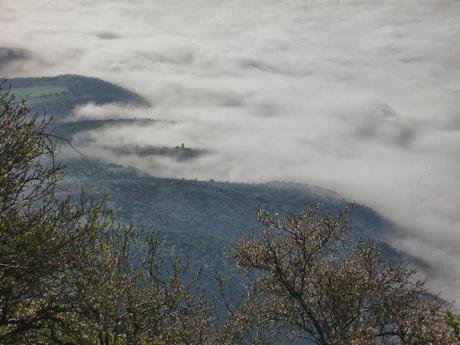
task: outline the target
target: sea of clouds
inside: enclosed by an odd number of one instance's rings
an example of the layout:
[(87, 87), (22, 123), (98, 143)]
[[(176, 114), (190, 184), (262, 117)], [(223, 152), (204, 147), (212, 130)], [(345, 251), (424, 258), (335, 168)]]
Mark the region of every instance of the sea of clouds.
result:
[[(130, 144), (172, 146), (184, 143), (189, 147), (210, 149), (212, 153), (187, 163), (165, 159), (145, 160), (134, 157), (117, 158), (121, 163), (134, 165), (156, 175), (239, 181), (285, 180), (310, 183), (340, 192), (344, 196), (369, 205), (401, 225), (401, 234), (393, 239), (396, 247), (428, 263), (432, 267), (428, 272), (434, 289), (450, 299), (460, 299), (460, 2), (455, 0), (106, 0), (0, 0), (0, 70), (4, 76), (35, 76), (75, 73), (98, 77), (120, 84), (141, 94), (153, 105), (151, 109), (128, 109), (115, 105), (97, 106), (89, 104), (75, 110), (77, 117), (154, 117), (172, 121), (149, 127), (130, 125), (88, 134), (95, 146)], [(89, 154), (97, 155), (101, 151), (88, 149)]]

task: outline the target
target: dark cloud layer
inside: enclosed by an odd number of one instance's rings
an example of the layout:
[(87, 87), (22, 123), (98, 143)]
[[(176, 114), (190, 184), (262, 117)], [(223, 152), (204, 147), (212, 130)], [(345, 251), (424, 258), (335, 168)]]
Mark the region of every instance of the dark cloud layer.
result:
[(108, 31), (97, 31), (89, 33), (102, 40), (109, 40), (121, 38), (123, 36), (121, 36), (114, 32)]
[(19, 64), (31, 58), (31, 54), (28, 50), (19, 48), (4, 47), (0, 47), (0, 72), (5, 70), (8, 68), (12, 68), (12, 65)]

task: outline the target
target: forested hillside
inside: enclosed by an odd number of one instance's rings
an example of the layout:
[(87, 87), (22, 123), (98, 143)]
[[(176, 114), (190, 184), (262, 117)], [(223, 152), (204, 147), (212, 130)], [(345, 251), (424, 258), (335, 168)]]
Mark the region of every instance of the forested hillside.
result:
[[(156, 233), (164, 240), (170, 255), (177, 255), (197, 263), (201, 262), (214, 269), (228, 266), (225, 250), (243, 234), (257, 234), (263, 229), (256, 219), (257, 210), (262, 208), (281, 214), (288, 212), (299, 212), (305, 207), (315, 202), (321, 202), (331, 210), (338, 211), (346, 205), (347, 201), (332, 192), (304, 185), (275, 182), (259, 184), (232, 183), (161, 178), (149, 176), (142, 172), (131, 168), (89, 159), (76, 158), (64, 160), (69, 174), (63, 184), (63, 195), (69, 193), (78, 195), (82, 186), (88, 193), (101, 197), (107, 192), (109, 196), (109, 203), (125, 223), (133, 224), (145, 234)], [(392, 224), (367, 207), (359, 206), (354, 209), (351, 217), (353, 221), (353, 232), (355, 236), (368, 236), (384, 241), (392, 228)], [(395, 250), (385, 245), (387, 257), (394, 257), (398, 255)]]
[[(335, 193), (314, 186), (277, 182), (258, 184), (232, 183), (154, 177), (134, 168), (121, 166), (115, 161), (104, 161), (81, 156), (65, 145), (60, 158), (65, 163), (68, 174), (63, 184), (63, 193), (78, 194), (83, 186), (88, 193), (98, 196), (108, 193), (110, 203), (124, 222), (133, 224), (144, 233), (157, 232), (169, 245), (171, 252), (213, 266), (221, 266), (224, 260), (225, 248), (244, 233), (258, 232), (261, 228), (255, 214), (260, 207), (282, 214), (287, 211), (297, 212), (314, 201), (320, 201), (333, 210), (339, 210), (348, 202)], [(75, 135), (104, 128), (119, 128), (126, 125), (155, 125), (166, 120), (151, 118), (130, 118), (80, 119), (73, 116), (72, 110), (77, 106), (92, 102), (102, 104), (115, 102), (136, 105), (147, 105), (146, 101), (132, 92), (98, 79), (78, 76), (65, 75), (56, 77), (38, 78), (21, 78), (12, 80), (13, 89), (21, 96), (32, 90), (29, 100), (34, 110), (39, 105), (58, 121), (54, 123), (56, 134), (72, 141)], [(353, 211), (353, 228), (356, 235), (365, 235), (385, 241), (391, 233), (392, 224), (367, 207), (361, 206)], [(149, 160), (152, 156), (168, 156), (178, 160), (193, 159), (206, 152), (186, 148), (150, 147), (134, 147), (124, 146), (116, 149), (117, 155), (138, 154)], [(59, 94), (51, 95), (43, 93), (59, 86), (65, 89)], [(395, 251), (388, 247), (387, 255), (395, 255)]]
[(83, 156), (68, 140), (53, 135), (51, 122), (33, 113), (8, 90), (0, 95), (0, 274), (0, 342), (6, 344), (87, 345), (238, 345), (271, 344), (342, 345), (410, 344), (457, 345), (460, 338), (460, 319), (443, 300), (436, 298), (412, 268), (388, 246), (381, 243), (390, 233), (392, 224), (367, 207), (352, 205), (333, 192), (310, 186), (278, 182), (250, 184), (151, 177), (141, 170)]

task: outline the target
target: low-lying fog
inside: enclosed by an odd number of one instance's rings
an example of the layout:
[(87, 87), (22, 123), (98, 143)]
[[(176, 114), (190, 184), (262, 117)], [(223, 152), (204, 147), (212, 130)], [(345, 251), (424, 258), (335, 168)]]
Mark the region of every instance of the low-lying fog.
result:
[[(11, 48), (0, 59), (1, 74), (9, 76), (33, 76), (75, 73), (99, 77), (120, 84), (141, 94), (152, 104), (152, 109), (127, 111), (114, 105), (99, 107), (88, 105), (76, 110), (79, 117), (131, 113), (138, 117), (153, 117), (175, 121), (156, 126), (127, 126), (91, 134), (91, 140), (102, 146), (128, 144), (174, 146), (184, 142), (187, 147), (209, 149), (211, 153), (195, 160), (179, 163), (166, 158), (152, 160), (130, 157), (122, 161), (158, 175), (236, 181), (265, 181), (274, 179), (310, 183), (340, 192), (347, 197), (369, 205), (401, 225), (401, 237), (394, 241), (395, 246), (428, 262), (434, 268), (429, 273), (434, 288), (450, 299), (460, 299), (460, 4), (457, 0), (158, 0), (53, 1), (49, 0), (0, 0), (0, 46)], [(87, 153), (97, 155), (99, 151), (87, 149)]]

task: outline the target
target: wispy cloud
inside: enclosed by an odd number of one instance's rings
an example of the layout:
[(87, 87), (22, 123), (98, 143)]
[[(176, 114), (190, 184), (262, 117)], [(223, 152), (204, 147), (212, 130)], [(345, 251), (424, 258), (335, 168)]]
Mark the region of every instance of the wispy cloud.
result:
[(105, 119), (118, 119), (141, 118), (154, 119), (154, 111), (149, 108), (140, 108), (127, 104), (112, 103), (99, 105), (92, 103), (87, 103), (77, 107), (73, 111), (73, 116), (69, 121)]

